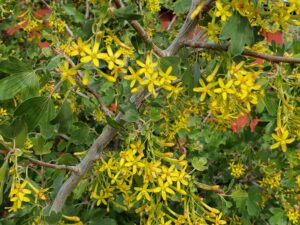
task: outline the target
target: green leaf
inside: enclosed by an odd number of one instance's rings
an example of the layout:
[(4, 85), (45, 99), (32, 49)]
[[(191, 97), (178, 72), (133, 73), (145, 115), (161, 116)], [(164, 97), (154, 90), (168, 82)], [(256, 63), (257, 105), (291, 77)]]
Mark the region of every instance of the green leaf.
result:
[(66, 3), (63, 7), (67, 15), (72, 16), (74, 18), (74, 22), (76, 23), (80, 23), (84, 21), (84, 16), (81, 12), (77, 10), (75, 5), (71, 3), (67, 4)]
[(177, 16), (178, 15), (183, 14), (187, 12), (188, 12), (189, 9), (191, 5), (192, 0), (178, 0), (174, 3), (173, 8), (173, 9)]
[(62, 55), (58, 55), (56, 56), (51, 59), (46, 67), (46, 68), (48, 71), (52, 71), (53, 69), (57, 68), (57, 67), (60, 63), (61, 62), (61, 58), (63, 58), (63, 57)]
[(139, 117), (139, 113), (137, 112), (138, 111), (132, 108), (131, 108), (129, 109), (125, 112), (125, 113), (123, 117), (123, 121), (124, 120), (127, 122), (134, 122), (138, 121)]
[(8, 169), (8, 164), (7, 160), (5, 160), (0, 169), (0, 205), (2, 204), (3, 198), (3, 189), (5, 181), (6, 176)]
[(243, 190), (238, 187), (237, 189), (233, 191), (231, 195), (236, 204), (236, 205), (240, 212), (241, 211), (244, 209), (246, 202), (248, 198), (248, 194), (247, 192)]
[(16, 74), (30, 71), (32, 70), (29, 65), (15, 58), (10, 57), (9, 60), (5, 60), (0, 62), (0, 72), (11, 74)]
[(260, 204), (261, 198), (261, 192), (259, 188), (255, 187), (251, 187), (248, 192), (248, 198), (246, 202), (247, 209), (249, 216), (257, 216), (257, 215), (260, 211), (259, 202)]
[(194, 168), (195, 169), (199, 171), (203, 171), (207, 169), (208, 167), (206, 166), (207, 162), (207, 158), (203, 157), (193, 157), (191, 161), (192, 165)]
[(59, 126), (59, 127), (58, 131), (62, 133), (67, 133), (69, 130), (72, 124), (73, 118), (73, 113), (69, 103), (66, 99), (57, 115), (54, 119), (49, 122), (54, 125), (54, 124), (58, 124)]
[(26, 125), (25, 121), (20, 117), (18, 117), (9, 125), (0, 125), (0, 134), (7, 138), (12, 139), (16, 138), (20, 133), (22, 130)]
[(271, 211), (273, 215), (274, 216), (270, 217), (269, 221), (271, 225), (286, 225), (287, 223), (286, 218), (286, 214), (284, 210), (280, 208), (271, 208), (270, 211)]
[(154, 107), (150, 110), (149, 115), (151, 120), (154, 121), (159, 121), (161, 119), (160, 114), (161, 111), (160, 108)]
[(21, 129), (19, 133), (15, 138), (15, 141), (16, 147), (21, 148), (23, 148), (25, 141), (27, 137), (27, 126), (24, 122), (24, 124)]
[(53, 105), (51, 98), (50, 98), (42, 96), (41, 97), (37, 97), (31, 98), (23, 102), (16, 110), (14, 114), (16, 116), (20, 116), (24, 115), (25, 120), (28, 127), (28, 131), (32, 131), (38, 124), (43, 116), (48, 117), (49, 112), (50, 112)]
[(278, 102), (279, 104), (278, 98), (276, 94), (277, 93), (267, 93), (264, 98), (264, 102), (267, 110), (270, 115), (272, 116), (276, 116), (277, 114)]
[(51, 153), (51, 150), (50, 150), (53, 144), (52, 142), (47, 142), (43, 136), (42, 135), (38, 135), (38, 136), (32, 139), (33, 147), (33, 149), (36, 155), (43, 155)]
[(84, 144), (87, 139), (89, 132), (89, 126), (86, 124), (82, 122), (78, 122), (73, 124), (78, 128), (71, 132), (71, 142), (78, 145), (79, 144)]
[(38, 82), (37, 79), (36, 75), (34, 71), (30, 71), (26, 72), (23, 72), (9, 76), (6, 77), (0, 80), (0, 101), (9, 99), (13, 98), (16, 94), (24, 90), (29, 87), (31, 87)]
[(235, 12), (228, 20), (227, 22), (222, 29), (221, 33), (220, 34), (220, 39), (222, 40), (231, 39), (230, 45), (229, 48), (229, 52), (234, 56), (240, 55), (243, 51), (246, 43), (249, 47), (250, 46), (254, 43), (254, 33), (250, 23), (247, 18), (240, 15), (239, 13)]
[(142, 16), (142, 15), (136, 13), (137, 11), (137, 7), (133, 5), (128, 6), (124, 7), (114, 10), (113, 13), (116, 17), (120, 19), (131, 20), (137, 20), (143, 17)]

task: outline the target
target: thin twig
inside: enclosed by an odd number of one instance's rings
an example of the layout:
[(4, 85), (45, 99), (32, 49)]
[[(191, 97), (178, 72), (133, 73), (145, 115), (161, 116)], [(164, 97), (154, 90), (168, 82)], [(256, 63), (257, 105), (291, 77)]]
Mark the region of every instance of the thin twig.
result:
[(44, 167), (50, 168), (58, 170), (65, 170), (73, 172), (78, 174), (80, 172), (78, 168), (75, 166), (59, 165), (53, 164), (38, 160), (29, 158), (26, 158), (33, 164), (38, 165)]
[[(165, 56), (164, 51), (154, 44), (151, 39), (148, 35), (144, 28), (141, 26), (139, 22), (135, 20), (132, 20), (128, 22), (130, 23), (130, 24), (140, 36), (144, 41), (146, 43), (148, 43), (152, 45), (152, 48), (155, 53), (159, 56), (161, 57)], [(117, 8), (120, 8), (124, 7), (122, 0), (115, 0), (115, 5), (116, 3)]]
[[(290, 63), (300, 64), (300, 58), (292, 58), (280, 56), (275, 56), (258, 52), (250, 50), (245, 49), (242, 53), (242, 55), (250, 56), (252, 57), (259, 58), (272, 62), (281, 63), (279, 62)], [(213, 50), (220, 51), (227, 51), (229, 46), (225, 44), (214, 44), (202, 42), (185, 41), (182, 45), (187, 47), (200, 48)]]
[(74, 34), (73, 33), (69, 26), (66, 24), (65, 23), (65, 28), (68, 33), (70, 36), (70, 37), (74, 38)]
[(166, 30), (167, 32), (170, 31), (177, 19), (177, 15), (174, 15), (172, 18), (172, 19), (168, 25), (167, 29)]
[[(110, 117), (114, 116), (114, 113), (112, 112), (106, 107), (102, 98), (101, 95), (94, 90), (88, 86), (83, 86), (78, 82), (76, 83), (84, 88), (97, 99), (100, 108), (105, 114), (106, 115)], [(70, 57), (64, 54), (65, 59), (67, 60), (72, 67), (73, 67), (77, 66), (75, 64)], [(83, 77), (82, 71), (78, 70), (77, 71), (80, 77)]]
[(88, 19), (89, 15), (90, 7), (89, 0), (86, 0), (86, 6), (85, 15), (85, 19)]

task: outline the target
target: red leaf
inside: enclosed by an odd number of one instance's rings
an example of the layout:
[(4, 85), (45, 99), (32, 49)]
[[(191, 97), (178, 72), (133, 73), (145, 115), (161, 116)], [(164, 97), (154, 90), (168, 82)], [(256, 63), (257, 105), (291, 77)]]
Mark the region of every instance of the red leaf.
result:
[(231, 128), (234, 133), (238, 133), (240, 129), (237, 123), (236, 122), (232, 122), (231, 124)]
[(110, 110), (115, 113), (117, 110), (117, 104), (116, 103), (112, 103), (110, 106)]
[(231, 128), (234, 133), (238, 133), (240, 130), (241, 129), (245, 127), (249, 121), (249, 118), (247, 113), (244, 113), (244, 114), (231, 122)]
[(19, 28), (13, 27), (8, 27), (6, 31), (7, 34), (11, 36), (12, 35), (16, 32), (19, 31)]
[(38, 9), (34, 14), (34, 16), (38, 19), (42, 19), (44, 17), (46, 16), (44, 15), (51, 14), (51, 9), (47, 8), (41, 8), (43, 9)]
[(252, 134), (255, 130), (255, 128), (258, 124), (260, 120), (259, 118), (255, 117), (250, 123), (250, 127)]
[(42, 49), (43, 48), (49, 47), (50, 45), (48, 41), (43, 41), (45, 42), (38, 42), (38, 47)]
[(236, 121), (238, 125), (240, 128), (244, 128), (247, 124), (249, 120), (248, 116), (249, 115), (245, 113), (243, 116), (237, 118)]

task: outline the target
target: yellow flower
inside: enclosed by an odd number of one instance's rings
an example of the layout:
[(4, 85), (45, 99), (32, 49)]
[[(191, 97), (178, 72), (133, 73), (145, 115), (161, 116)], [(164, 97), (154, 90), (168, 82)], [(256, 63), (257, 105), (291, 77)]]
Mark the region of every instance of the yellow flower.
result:
[(221, 93), (223, 98), (223, 100), (225, 100), (226, 101), (228, 93), (229, 94), (234, 94), (235, 92), (231, 87), (233, 83), (233, 80), (231, 80), (225, 85), (223, 81), (224, 80), (220, 78), (218, 79), (218, 83), (220, 87), (220, 88), (215, 89), (214, 92), (217, 93)]
[(158, 86), (160, 86), (160, 81), (158, 79), (158, 73), (156, 72), (152, 73), (154, 74), (147, 73), (145, 72), (146, 79), (145, 80), (141, 80), (140, 83), (144, 86), (146, 85), (148, 89), (149, 92), (155, 97), (156, 97), (155, 85)]
[(77, 43), (73, 42), (72, 43), (72, 47), (73, 49), (70, 54), (72, 56), (78, 56), (76, 55), (84, 56), (86, 55), (85, 50), (90, 48), (90, 44), (86, 44), (83, 42), (81, 37), (79, 37), (77, 41)]
[(111, 70), (115, 67), (117, 66), (124, 67), (125, 63), (123, 62), (125, 61), (118, 58), (122, 55), (122, 51), (121, 49), (117, 50), (114, 54), (110, 46), (109, 45), (105, 48), (107, 48), (107, 54), (105, 58), (104, 59), (108, 64), (108, 68)]
[(175, 76), (170, 75), (172, 71), (173, 67), (171, 66), (169, 66), (166, 72), (163, 72), (159, 67), (159, 74), (161, 78), (160, 81), (160, 85), (165, 89), (169, 91), (172, 89), (172, 84), (171, 86), (172, 81), (174, 81), (178, 78)]
[(21, 208), (23, 202), (30, 202), (30, 199), (25, 195), (31, 194), (31, 192), (30, 190), (25, 188), (28, 182), (27, 180), (24, 180), (22, 184), (16, 183), (15, 179), (12, 184), (9, 196), (11, 202), (13, 202), (13, 206), (8, 210), (14, 212)]
[(0, 117), (4, 117), (8, 115), (7, 110), (1, 107), (0, 108)]
[(95, 66), (98, 67), (99, 67), (99, 59), (106, 59), (107, 55), (108, 54), (103, 53), (99, 53), (98, 51), (100, 46), (100, 43), (98, 42), (96, 42), (91, 50), (91, 48), (84, 48), (84, 49), (87, 54), (87, 56), (82, 57), (80, 61), (84, 63), (86, 63), (90, 61), (92, 61)]
[(245, 167), (244, 165), (239, 163), (235, 164), (235, 162), (233, 161), (229, 163), (229, 169), (231, 170), (230, 174), (235, 178), (239, 178), (245, 174)]
[(211, 96), (215, 95), (214, 94), (212, 90), (211, 89), (216, 86), (217, 83), (210, 83), (206, 85), (205, 84), (203, 80), (201, 79), (200, 78), (199, 82), (201, 86), (202, 87), (197, 87), (192, 90), (195, 92), (200, 92), (202, 93), (200, 97), (200, 100), (201, 102), (205, 100), (207, 94)]
[(298, 224), (300, 220), (300, 214), (298, 209), (294, 209), (292, 208), (288, 211), (287, 215), (290, 222), (291, 221), (292, 224)]
[(285, 152), (287, 151), (287, 147), (286, 144), (290, 144), (290, 143), (294, 142), (295, 138), (292, 138), (288, 139), (289, 133), (286, 129), (282, 127), (278, 127), (277, 129), (276, 127), (276, 134), (274, 133), (273, 132), (272, 137), (278, 142), (272, 145), (271, 144), (271, 149), (275, 149), (281, 146), (282, 151)]
[(63, 81), (67, 79), (72, 85), (76, 85), (76, 83), (74, 79), (73, 78), (77, 73), (77, 71), (75, 67), (70, 69), (69, 66), (69, 65), (68, 61), (64, 61), (64, 64), (58, 66), (61, 73), (61, 80)]
[(158, 63), (156, 62), (152, 62), (152, 59), (150, 55), (148, 55), (147, 54), (145, 63), (141, 62), (140, 60), (136, 60), (136, 63), (141, 67), (138, 71), (138, 73), (143, 74), (148, 75), (148, 76), (154, 72), (154, 68), (156, 67)]
[(147, 189), (148, 185), (146, 182), (143, 186), (144, 187), (135, 187), (134, 189), (139, 192), (136, 198), (137, 202), (138, 201), (143, 197), (144, 197), (149, 201), (151, 201), (151, 198), (148, 192), (152, 192), (151, 191), (150, 189)]
[(226, 21), (229, 16), (231, 16), (231, 12), (227, 11), (229, 10), (231, 6), (229, 5), (225, 5), (227, 6), (223, 7), (221, 2), (220, 1), (216, 1), (216, 9), (217, 9), (215, 13), (216, 17), (221, 17), (221, 19), (224, 23)]
[(137, 80), (138, 81), (140, 82), (142, 80), (140, 76), (141, 74), (137, 72), (134, 71), (132, 67), (129, 66), (128, 69), (130, 71), (131, 75), (125, 75), (124, 78), (126, 80), (131, 80), (130, 87), (130, 88), (134, 87), (134, 86)]
[(169, 182), (165, 182), (165, 184), (161, 178), (158, 178), (158, 181), (159, 187), (157, 187), (151, 190), (156, 193), (160, 192), (162, 196), (162, 199), (166, 201), (167, 199), (167, 193), (172, 194), (170, 195), (174, 195), (175, 193), (170, 187), (169, 188), (170, 184)]

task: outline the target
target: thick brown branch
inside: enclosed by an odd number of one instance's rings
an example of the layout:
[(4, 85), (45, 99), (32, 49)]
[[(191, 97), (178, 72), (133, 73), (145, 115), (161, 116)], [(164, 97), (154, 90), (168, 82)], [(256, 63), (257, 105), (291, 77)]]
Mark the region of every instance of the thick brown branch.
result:
[[(146, 43), (148, 43), (152, 45), (152, 48), (155, 53), (159, 56), (161, 57), (165, 56), (164, 51), (154, 44), (151, 39), (148, 35), (144, 28), (141, 26), (139, 22), (135, 20), (132, 20), (128, 22), (130, 23), (130, 24), (140, 36), (144, 41)], [(124, 7), (122, 0), (115, 0), (115, 3), (118, 9), (119, 8)]]
[[(249, 56), (256, 58), (260, 58), (271, 62), (281, 63), (279, 62), (287, 63), (291, 63), (300, 64), (300, 58), (292, 58), (280, 56), (276, 56), (262, 53), (250, 50), (246, 50), (246, 48), (242, 53), (242, 55)], [(198, 42), (186, 41), (181, 45), (189, 47), (198, 48), (209, 49), (219, 51), (227, 51), (228, 49), (228, 45), (224, 44), (214, 44), (202, 42)]]
[(197, 19), (191, 20), (190, 16), (199, 4), (200, 4), (201, 0), (193, 0), (189, 12), (185, 21), (176, 37), (170, 45), (165, 51), (165, 54), (168, 56), (176, 54), (182, 46), (182, 42), (185, 40), (188, 33), (192, 31), (196, 25), (198, 21), (202, 19), (208, 12), (213, 6), (213, 4), (212, 3), (216, 0), (206, 0), (206, 1), (203, 6)]
[(59, 165), (49, 163), (34, 159), (32, 159), (28, 158), (29, 161), (33, 164), (38, 165), (44, 167), (50, 168), (58, 170), (65, 170), (70, 171), (75, 173), (79, 173), (79, 170), (75, 166)]

